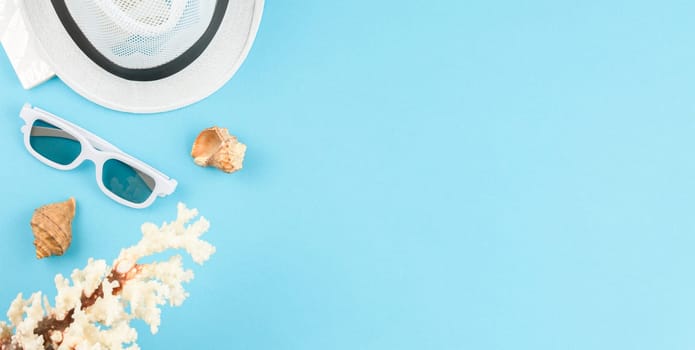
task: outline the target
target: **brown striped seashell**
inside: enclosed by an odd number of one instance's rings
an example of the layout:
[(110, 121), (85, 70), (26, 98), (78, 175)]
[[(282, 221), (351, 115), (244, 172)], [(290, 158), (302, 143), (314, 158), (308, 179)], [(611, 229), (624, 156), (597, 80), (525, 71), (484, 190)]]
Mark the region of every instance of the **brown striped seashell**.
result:
[(238, 141), (236, 137), (229, 134), (227, 128), (221, 128), (216, 126), (204, 130), (199, 134), (194, 143), (192, 148), (191, 155), (197, 165), (205, 167), (208, 166), (213, 166), (227, 173), (231, 173), (240, 170), (243, 166), (244, 155), (247, 147)]
[(30, 223), (34, 236), (34, 244), (36, 248), (36, 256), (39, 259), (54, 255), (63, 255), (70, 245), (72, 238), (72, 229), (71, 225), (75, 214), (76, 203), (74, 198), (67, 199), (67, 201), (49, 204), (41, 207), (35, 210)]

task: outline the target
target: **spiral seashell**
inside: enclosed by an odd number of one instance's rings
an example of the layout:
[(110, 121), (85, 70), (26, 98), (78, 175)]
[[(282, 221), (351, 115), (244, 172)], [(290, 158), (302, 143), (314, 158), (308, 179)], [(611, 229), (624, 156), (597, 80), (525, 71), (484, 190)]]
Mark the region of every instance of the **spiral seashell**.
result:
[(246, 149), (246, 145), (238, 141), (236, 137), (229, 134), (227, 128), (221, 128), (216, 126), (204, 130), (199, 134), (194, 143), (192, 148), (191, 155), (197, 165), (205, 167), (208, 166), (213, 166), (227, 173), (231, 173), (240, 170), (243, 166), (243, 162)]
[(67, 199), (67, 201), (49, 204), (36, 209), (30, 222), (34, 236), (34, 244), (36, 248), (36, 257), (40, 259), (53, 255), (63, 255), (70, 245), (72, 238), (72, 229), (71, 225), (75, 214), (76, 203), (74, 198)]

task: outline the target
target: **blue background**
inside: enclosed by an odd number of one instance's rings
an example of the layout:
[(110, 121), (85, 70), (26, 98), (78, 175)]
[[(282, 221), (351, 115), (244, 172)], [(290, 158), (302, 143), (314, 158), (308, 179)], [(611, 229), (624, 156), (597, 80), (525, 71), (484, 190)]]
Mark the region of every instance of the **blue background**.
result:
[[(140, 344), (143, 349), (688, 349), (695, 347), (695, 217), (692, 210), (695, 197), (695, 51), (692, 1), (369, 1), (270, 1), (253, 51), (235, 78), (215, 95), (188, 108), (158, 115), (138, 116), (110, 111), (84, 100), (55, 79), (31, 91), (22, 90), (4, 54), (0, 59), (0, 92), (2, 167), (0, 305), (8, 306), (17, 293), (41, 290), (54, 294), (53, 276), (83, 266), (89, 256), (110, 260), (139, 239), (141, 222), (172, 220), (178, 200), (198, 208), (213, 224), (207, 237), (219, 250), (188, 286), (191, 296), (181, 308), (165, 308), (160, 333), (153, 336), (140, 326)], [(85, 127), (179, 180), (178, 192), (143, 211), (124, 208), (102, 195), (94, 182), (94, 166), (86, 165), (73, 172), (54, 171), (32, 158), (21, 143), (19, 108), (28, 101)], [(35, 207), (70, 196), (78, 198), (74, 244), (65, 256), (36, 261), (28, 222)], [(227, 127), (249, 146), (243, 171), (232, 175), (196, 167), (189, 157), (190, 145), (200, 129), (216, 124)]]

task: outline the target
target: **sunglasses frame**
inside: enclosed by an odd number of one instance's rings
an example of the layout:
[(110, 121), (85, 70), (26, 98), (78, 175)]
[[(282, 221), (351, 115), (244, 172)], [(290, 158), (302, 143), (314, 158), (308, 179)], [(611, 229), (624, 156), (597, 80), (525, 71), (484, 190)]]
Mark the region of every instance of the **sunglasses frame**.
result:
[[(43, 163), (58, 170), (71, 170), (76, 168), (86, 160), (92, 161), (95, 166), (97, 183), (102, 192), (115, 201), (123, 205), (134, 208), (144, 208), (150, 206), (157, 197), (163, 197), (173, 193), (177, 186), (177, 181), (169, 177), (152, 167), (122, 151), (110, 143), (82, 128), (42, 109), (25, 104), (20, 112), (20, 116), (26, 124), (20, 128), (24, 136), (24, 144), (28, 151), (36, 158)], [(146, 175), (154, 180), (152, 192), (148, 198), (141, 203), (136, 203), (125, 200), (106, 188), (102, 180), (103, 168), (105, 162), (112, 159), (118, 160), (131, 167), (136, 171)], [(57, 163), (43, 156), (32, 147), (30, 141), (32, 127), (37, 119), (51, 124), (63, 131), (80, 143), (81, 147), (80, 154), (71, 162), (65, 165)]]

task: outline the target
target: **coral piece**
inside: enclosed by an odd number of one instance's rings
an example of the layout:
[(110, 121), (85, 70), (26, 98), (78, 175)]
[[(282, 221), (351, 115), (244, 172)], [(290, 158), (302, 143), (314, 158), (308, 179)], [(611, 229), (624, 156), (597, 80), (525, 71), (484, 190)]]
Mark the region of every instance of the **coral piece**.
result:
[(199, 134), (194, 143), (192, 148), (191, 155), (197, 165), (205, 167), (208, 166), (213, 166), (227, 173), (231, 173), (241, 169), (247, 146), (239, 142), (235, 136), (229, 134), (228, 129), (215, 126), (204, 130)]
[(53, 255), (63, 255), (70, 245), (72, 238), (72, 223), (75, 213), (76, 203), (73, 197), (67, 200), (67, 201), (45, 205), (35, 210), (30, 223), (34, 236), (34, 244), (36, 248), (36, 257), (40, 259)]
[(20, 293), (10, 306), (8, 313), (9, 323), (0, 322), (0, 350), (83, 349), (140, 349), (136, 343), (138, 333), (129, 325), (132, 319), (142, 319), (149, 325), (151, 333), (156, 333), (160, 324), (161, 306), (168, 303), (173, 306), (180, 306), (188, 295), (181, 284), (193, 279), (193, 271), (183, 269), (182, 256), (176, 255), (163, 262), (137, 263), (140, 259), (172, 249), (182, 249), (189, 253), (196, 263), (202, 264), (216, 251), (213, 246), (199, 237), (209, 229), (209, 222), (202, 217), (190, 224), (198, 214), (197, 210), (187, 208), (179, 202), (177, 220), (158, 227), (151, 223), (145, 223), (142, 227), (143, 238), (136, 245), (123, 250), (110, 267), (104, 260), (89, 260), (85, 269), (72, 271), (71, 281), (61, 275), (56, 275), (55, 284), (58, 291), (54, 306), (50, 305), (47, 297), (40, 292), (34, 293), (26, 301)]

